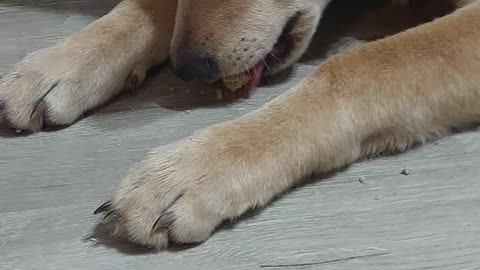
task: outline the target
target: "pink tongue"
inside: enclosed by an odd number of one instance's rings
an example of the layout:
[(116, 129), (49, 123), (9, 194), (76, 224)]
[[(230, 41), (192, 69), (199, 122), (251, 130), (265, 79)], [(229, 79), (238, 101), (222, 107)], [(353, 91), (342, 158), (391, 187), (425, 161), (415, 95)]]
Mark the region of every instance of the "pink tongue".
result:
[(260, 63), (258, 64), (248, 71), (249, 76), (250, 74), (250, 79), (248, 83), (244, 86), (244, 88), (246, 91), (250, 91), (252, 90), (259, 84), (262, 77), (263, 72), (264, 68), (265, 67), (263, 63)]

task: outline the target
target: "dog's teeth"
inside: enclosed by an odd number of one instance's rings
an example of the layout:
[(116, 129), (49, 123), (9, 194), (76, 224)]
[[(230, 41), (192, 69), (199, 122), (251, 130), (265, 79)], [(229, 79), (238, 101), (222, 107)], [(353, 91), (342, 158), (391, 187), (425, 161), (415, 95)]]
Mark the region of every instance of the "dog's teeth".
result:
[(16, 129), (15, 131), (18, 135), (18, 133), (22, 133), (23, 131), (19, 129)]

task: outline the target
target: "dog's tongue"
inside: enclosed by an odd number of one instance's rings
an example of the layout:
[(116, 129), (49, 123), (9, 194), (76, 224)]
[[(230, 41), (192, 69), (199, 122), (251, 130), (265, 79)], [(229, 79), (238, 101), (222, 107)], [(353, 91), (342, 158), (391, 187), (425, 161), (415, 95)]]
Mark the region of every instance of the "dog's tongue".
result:
[(256, 65), (251, 69), (248, 72), (249, 77), (250, 77), (248, 82), (247, 83), (244, 87), (244, 90), (249, 91), (253, 90), (260, 82), (265, 66), (263, 63), (263, 62)]

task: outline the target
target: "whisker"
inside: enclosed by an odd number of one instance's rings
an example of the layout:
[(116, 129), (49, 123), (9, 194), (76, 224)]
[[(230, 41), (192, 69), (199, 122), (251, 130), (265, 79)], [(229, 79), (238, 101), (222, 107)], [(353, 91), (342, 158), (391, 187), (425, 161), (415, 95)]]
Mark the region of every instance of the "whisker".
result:
[(249, 77), (251, 77), (250, 69), (249, 69), (248, 65), (245, 65), (246, 71), (247, 72)]
[(277, 61), (278, 64), (283, 64), (283, 62), (278, 57), (271, 53), (269, 53), (269, 57), (270, 56), (276, 61)]
[(260, 59), (262, 60), (264, 64), (266, 69), (270, 72), (272, 71), (271, 67), (270, 67), (265, 59), (265, 58)]

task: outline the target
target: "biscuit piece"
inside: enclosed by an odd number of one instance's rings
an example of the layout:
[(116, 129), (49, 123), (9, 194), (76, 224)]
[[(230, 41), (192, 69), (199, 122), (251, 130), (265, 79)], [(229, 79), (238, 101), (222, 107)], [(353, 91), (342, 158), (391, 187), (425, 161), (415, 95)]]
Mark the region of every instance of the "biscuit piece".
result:
[(242, 73), (224, 78), (223, 82), (227, 90), (234, 92), (238, 91), (240, 89), (248, 83), (250, 79), (250, 76), (246, 73)]
[(223, 101), (223, 89), (217, 88), (216, 90), (216, 94), (217, 100), (221, 101), (222, 99)]

